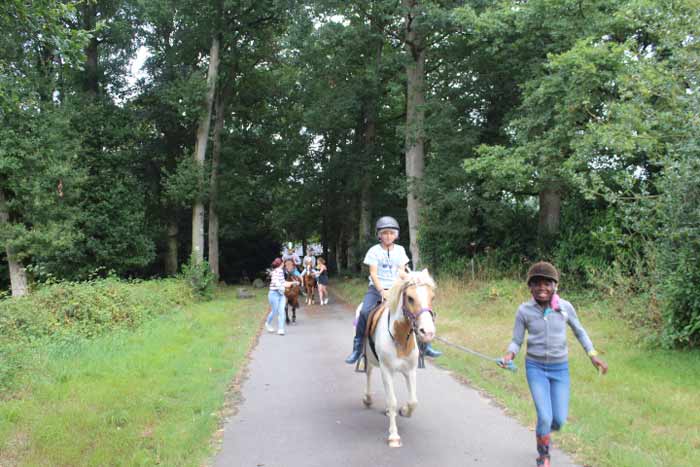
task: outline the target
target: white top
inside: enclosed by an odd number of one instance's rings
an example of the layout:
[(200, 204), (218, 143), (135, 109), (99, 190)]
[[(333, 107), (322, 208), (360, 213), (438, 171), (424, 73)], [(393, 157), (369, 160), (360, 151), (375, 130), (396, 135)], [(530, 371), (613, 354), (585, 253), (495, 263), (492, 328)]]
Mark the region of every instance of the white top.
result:
[(305, 266), (307, 261), (310, 260), (312, 267), (315, 267), (316, 265), (316, 260), (315, 256), (309, 255), (308, 255), (304, 257), (302, 261), (302, 265)]
[(301, 262), (297, 254), (294, 252), (288, 253), (290, 252), (285, 252), (282, 256), (282, 260), (285, 261), (289, 259), (291, 259), (294, 263), (297, 266), (301, 264)]
[[(364, 259), (364, 264), (370, 266), (377, 265), (377, 275), (383, 288), (388, 289), (392, 287), (398, 275), (399, 270), (410, 261), (406, 254), (405, 250), (401, 245), (393, 244), (388, 251), (384, 249), (380, 243), (372, 247), (368, 250)], [(374, 285), (370, 276), (369, 281), (370, 285)]]

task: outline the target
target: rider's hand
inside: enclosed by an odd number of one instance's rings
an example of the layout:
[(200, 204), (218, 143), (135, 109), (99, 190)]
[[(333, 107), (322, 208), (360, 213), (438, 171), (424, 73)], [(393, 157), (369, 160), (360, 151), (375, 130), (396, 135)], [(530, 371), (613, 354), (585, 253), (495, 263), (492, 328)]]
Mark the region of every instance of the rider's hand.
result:
[(499, 363), (499, 365), (503, 368), (507, 368), (510, 361), (514, 360), (515, 354), (512, 352), (506, 352)]
[(602, 375), (606, 374), (608, 370), (608, 366), (604, 361), (600, 359), (596, 356), (593, 356), (589, 358), (591, 358), (591, 362), (598, 370)]
[(385, 301), (388, 299), (388, 290), (383, 289), (382, 288), (380, 292), (381, 294), (382, 300)]

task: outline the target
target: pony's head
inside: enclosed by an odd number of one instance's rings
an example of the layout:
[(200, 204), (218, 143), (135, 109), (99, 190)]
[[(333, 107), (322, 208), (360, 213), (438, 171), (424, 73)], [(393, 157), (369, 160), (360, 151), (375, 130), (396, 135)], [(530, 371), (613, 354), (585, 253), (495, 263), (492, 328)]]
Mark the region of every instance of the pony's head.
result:
[(426, 343), (430, 342), (435, 336), (436, 329), (434, 320), (435, 314), (432, 309), (432, 304), (435, 294), (436, 285), (428, 270), (413, 271), (402, 279), (398, 279), (390, 290), (387, 299), (387, 304), (390, 310), (396, 310), (401, 309), (406, 318), (410, 321), (419, 339)]

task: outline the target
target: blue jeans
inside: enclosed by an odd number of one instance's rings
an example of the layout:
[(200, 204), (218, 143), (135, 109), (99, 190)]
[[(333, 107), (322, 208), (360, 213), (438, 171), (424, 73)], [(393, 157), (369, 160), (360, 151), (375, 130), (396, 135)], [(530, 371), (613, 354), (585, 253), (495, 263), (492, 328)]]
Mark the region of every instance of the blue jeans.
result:
[(372, 285), (370, 285), (364, 297), (362, 307), (361, 313), (367, 316), (372, 309), (376, 307), (378, 303), (382, 302), (382, 297), (380, 292)]
[(278, 291), (271, 290), (268, 295), (268, 299), (271, 306), (271, 310), (267, 318), (267, 323), (271, 324), (275, 314), (277, 314), (278, 320), (278, 330), (284, 330), (286, 317), (284, 307), (285, 307), (286, 299), (283, 293)]
[(363, 300), (362, 306), (356, 325), (355, 340), (361, 340), (364, 336), (368, 316), (371, 310), (377, 306), (382, 300), (381, 293), (372, 285), (370, 285)]
[(568, 413), (570, 385), (568, 362), (546, 364), (526, 359), (526, 374), (531, 393), (537, 412), (537, 423), (536, 432), (540, 437), (560, 429), (565, 423)]

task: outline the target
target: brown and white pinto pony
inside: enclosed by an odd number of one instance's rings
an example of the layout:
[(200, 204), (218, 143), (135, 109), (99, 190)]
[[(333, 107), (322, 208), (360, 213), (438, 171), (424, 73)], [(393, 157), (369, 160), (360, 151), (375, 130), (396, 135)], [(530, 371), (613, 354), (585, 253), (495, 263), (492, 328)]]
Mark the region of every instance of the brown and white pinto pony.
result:
[[(436, 330), (432, 305), (436, 285), (426, 268), (425, 270), (410, 272), (404, 279), (398, 279), (389, 292), (387, 299), (382, 305), (383, 309), (376, 312), (381, 314), (372, 335), (377, 356), (366, 346), (367, 352), (366, 385), (363, 400), (364, 405), (368, 407), (372, 405), (371, 390), (371, 375), (373, 367), (379, 367), (386, 396), (386, 410), (389, 420), (389, 428), (388, 443), (390, 447), (401, 447), (401, 440), (397, 430), (396, 417), (397, 412), (404, 417), (410, 417), (418, 404), (416, 392), (416, 377), (419, 354), (417, 338), (427, 344), (434, 338)], [(394, 376), (397, 372), (403, 374), (408, 388), (409, 400), (398, 409), (394, 386)]]
[(313, 269), (310, 262), (306, 262), (304, 266), (303, 275), (303, 283), (304, 289), (306, 296), (306, 304), (309, 305), (314, 304), (314, 295), (316, 288), (316, 280)]

